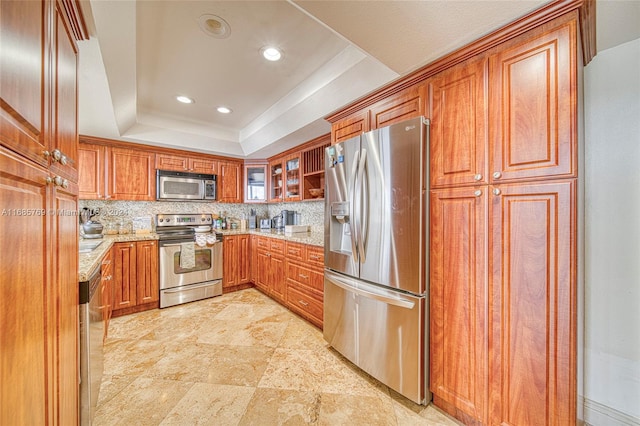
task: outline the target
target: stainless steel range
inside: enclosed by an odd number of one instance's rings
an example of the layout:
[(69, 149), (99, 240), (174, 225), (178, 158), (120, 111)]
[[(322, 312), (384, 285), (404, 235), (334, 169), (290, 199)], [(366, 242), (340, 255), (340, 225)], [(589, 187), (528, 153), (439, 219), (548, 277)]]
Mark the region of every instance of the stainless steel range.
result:
[(160, 308), (167, 307), (221, 295), (222, 291), (223, 264), (222, 259), (223, 253), (222, 234), (211, 232), (212, 216), (208, 214), (157, 214), (156, 219), (156, 231), (159, 235), (159, 266)]

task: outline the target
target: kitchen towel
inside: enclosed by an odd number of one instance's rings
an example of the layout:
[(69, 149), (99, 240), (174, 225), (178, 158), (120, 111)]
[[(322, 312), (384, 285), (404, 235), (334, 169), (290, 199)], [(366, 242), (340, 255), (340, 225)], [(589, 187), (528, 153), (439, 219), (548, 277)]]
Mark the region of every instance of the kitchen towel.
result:
[(180, 260), (180, 268), (185, 269), (191, 269), (195, 267), (195, 247), (194, 242), (187, 242), (181, 243)]

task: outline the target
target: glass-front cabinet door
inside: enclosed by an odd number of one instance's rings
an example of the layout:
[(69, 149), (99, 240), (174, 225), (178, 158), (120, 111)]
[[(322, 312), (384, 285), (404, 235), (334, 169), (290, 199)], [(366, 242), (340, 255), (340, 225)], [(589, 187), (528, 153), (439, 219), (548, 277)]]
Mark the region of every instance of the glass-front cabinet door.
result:
[(269, 176), (270, 180), (269, 187), (269, 202), (280, 202), (284, 200), (284, 180), (285, 172), (283, 171), (284, 165), (284, 158), (272, 160), (269, 164)]
[(285, 201), (301, 201), (301, 174), (300, 165), (301, 165), (299, 152), (287, 157), (285, 162), (286, 170), (286, 178), (285, 182), (286, 186), (285, 195)]
[(244, 203), (263, 203), (267, 202), (267, 171), (268, 165), (265, 163), (252, 164), (254, 163), (245, 163), (244, 168)]

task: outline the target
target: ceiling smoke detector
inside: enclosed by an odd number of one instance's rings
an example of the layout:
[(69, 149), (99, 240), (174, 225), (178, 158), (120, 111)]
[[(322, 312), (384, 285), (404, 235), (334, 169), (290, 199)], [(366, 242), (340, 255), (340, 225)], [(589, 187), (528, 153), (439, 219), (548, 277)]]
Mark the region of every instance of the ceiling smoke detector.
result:
[(211, 14), (202, 14), (198, 19), (198, 24), (201, 30), (207, 34), (215, 38), (223, 39), (230, 37), (231, 29), (229, 25), (225, 20), (218, 16)]

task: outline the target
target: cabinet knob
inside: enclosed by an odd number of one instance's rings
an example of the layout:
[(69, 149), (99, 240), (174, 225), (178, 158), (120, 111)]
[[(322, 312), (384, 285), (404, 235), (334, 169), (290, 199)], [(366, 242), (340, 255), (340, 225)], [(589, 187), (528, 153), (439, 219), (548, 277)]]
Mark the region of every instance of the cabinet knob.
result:
[(49, 176), (48, 175), (45, 179), (46, 184), (51, 184), (53, 182), (53, 178), (52, 178)]
[(501, 190), (497, 188), (494, 188), (492, 191), (493, 194), (496, 195), (496, 196), (501, 194)]
[(497, 171), (495, 172), (494, 172), (492, 176), (493, 176), (494, 179), (500, 179), (502, 177), (502, 173), (498, 171)]
[(480, 190), (476, 190), (474, 193), (475, 196), (478, 197), (482, 195), (482, 191)]
[(57, 186), (62, 186), (64, 181), (62, 177), (58, 176), (55, 176), (54, 179), (54, 184)]
[(482, 174), (475, 174), (474, 176), (474, 180), (477, 181), (481, 181), (482, 179)]
[(59, 162), (63, 165), (67, 165), (68, 163), (68, 157), (66, 155), (62, 154), (60, 159)]
[(51, 155), (51, 154), (48, 150), (44, 150), (42, 153), (45, 158), (48, 159)]

